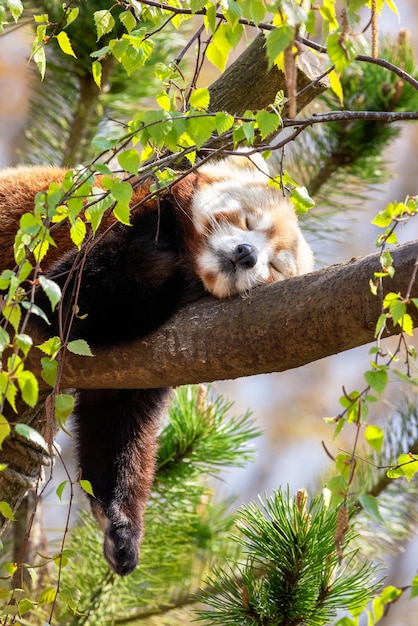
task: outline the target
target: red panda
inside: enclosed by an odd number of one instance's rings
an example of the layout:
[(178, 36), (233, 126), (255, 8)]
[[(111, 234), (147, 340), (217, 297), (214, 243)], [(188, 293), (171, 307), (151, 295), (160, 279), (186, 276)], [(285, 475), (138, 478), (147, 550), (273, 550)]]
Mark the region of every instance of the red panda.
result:
[[(159, 201), (148, 200), (149, 184), (133, 190), (131, 226), (120, 224), (111, 216), (105, 219), (93, 245), (83, 260), (81, 282), (73, 271), (78, 251), (72, 249), (67, 229), (62, 228), (52, 233), (57, 247), (50, 250), (42, 263), (43, 273), (64, 288), (60, 315), (63, 320), (75, 309), (72, 294), (76, 290), (79, 315), (73, 315), (68, 340), (83, 338), (93, 346), (112, 345), (146, 335), (157, 328), (177, 310), (197, 285), (218, 298), (244, 294), (258, 285), (277, 281), (312, 271), (312, 253), (299, 228), (293, 207), (268, 180), (265, 163), (259, 156), (247, 156), (243, 154), (207, 163), (177, 182)], [(111, 568), (120, 575), (130, 574), (138, 562), (145, 506), (154, 477), (158, 427), (169, 399), (170, 389), (162, 388), (139, 390), (78, 390), (74, 418), (81, 476), (91, 482), (94, 494), (91, 498), (92, 509), (104, 532), (104, 554)], [(23, 168), (0, 171), (0, 217), (2, 225), (0, 255), (0, 271), (14, 266), (13, 243), (21, 215), (33, 209), (35, 195), (48, 187), (52, 181), (62, 182), (66, 170), (52, 167)], [(54, 336), (60, 333), (59, 312), (52, 311), (46, 294), (38, 288), (34, 302), (48, 314), (50, 325), (37, 321), (45, 335)]]

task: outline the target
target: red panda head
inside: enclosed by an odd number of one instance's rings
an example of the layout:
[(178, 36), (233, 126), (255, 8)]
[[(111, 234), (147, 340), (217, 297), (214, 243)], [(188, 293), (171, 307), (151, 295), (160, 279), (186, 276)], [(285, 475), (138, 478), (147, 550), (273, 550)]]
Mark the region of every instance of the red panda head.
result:
[(271, 283), (311, 271), (313, 267), (312, 253), (299, 228), (293, 205), (283, 197), (278, 189), (268, 184), (268, 176), (265, 163), (259, 155), (249, 156), (231, 156), (201, 166), (194, 177), (189, 176), (172, 188), (180, 209), (179, 216), (185, 231), (185, 245), (193, 261), (195, 271), (208, 291), (216, 297), (222, 298), (239, 293), (244, 293), (260, 284)]

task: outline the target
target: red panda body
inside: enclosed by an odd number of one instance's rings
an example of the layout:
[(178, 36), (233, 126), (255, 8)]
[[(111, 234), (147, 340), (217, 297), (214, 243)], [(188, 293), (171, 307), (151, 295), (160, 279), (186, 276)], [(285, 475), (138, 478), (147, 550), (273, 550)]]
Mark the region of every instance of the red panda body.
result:
[[(63, 289), (61, 314), (64, 321), (74, 309), (73, 292), (77, 292), (77, 305), (80, 315), (72, 317), (69, 339), (83, 338), (93, 346), (110, 345), (140, 337), (156, 329), (177, 310), (197, 286), (220, 298), (246, 292), (260, 284), (273, 282), (311, 271), (313, 263), (311, 251), (301, 233), (291, 204), (284, 200), (276, 189), (268, 185), (264, 162), (260, 158), (242, 155), (207, 164), (178, 182), (159, 202), (146, 200), (149, 185), (133, 190), (131, 226), (120, 224), (111, 216), (105, 219), (94, 244), (83, 259), (81, 282), (75, 272), (78, 250), (73, 250), (66, 228), (58, 229), (53, 235), (56, 245), (42, 262), (43, 272)], [(91, 498), (92, 510), (105, 532), (104, 553), (110, 566), (120, 575), (126, 575), (136, 567), (143, 530), (143, 515), (154, 475), (157, 433), (161, 414), (165, 411), (170, 390), (163, 388), (147, 390), (79, 390), (74, 415), (78, 446), (78, 460), (83, 478), (91, 482), (95, 497)], [(21, 214), (32, 211), (36, 193), (46, 189), (52, 181), (61, 182), (66, 172), (58, 168), (34, 167), (0, 171), (0, 217), (2, 225), (0, 256), (0, 271), (14, 266), (13, 243)], [(38, 289), (35, 302), (48, 314), (51, 326), (39, 322), (46, 335), (58, 335), (61, 327), (57, 311), (52, 312), (46, 293)]]

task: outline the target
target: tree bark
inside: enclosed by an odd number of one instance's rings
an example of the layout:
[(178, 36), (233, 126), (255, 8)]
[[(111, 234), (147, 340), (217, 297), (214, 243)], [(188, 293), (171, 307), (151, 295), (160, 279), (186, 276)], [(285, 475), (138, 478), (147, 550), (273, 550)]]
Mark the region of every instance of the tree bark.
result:
[[(209, 89), (211, 96), (211, 109), (216, 110), (225, 110), (233, 115), (242, 116), (247, 109), (252, 111), (264, 108), (273, 103), (278, 92), (282, 89), (286, 93), (286, 83), (284, 73), (274, 66), (269, 70), (265, 50), (265, 36), (261, 33), (230, 67), (228, 67), (219, 79), (213, 83)], [(322, 75), (323, 71), (316, 57), (305, 47), (301, 47), (300, 53), (297, 60), (297, 89), (299, 93), (297, 100), (298, 112), (329, 87), (329, 80)], [(286, 106), (282, 114), (286, 115)]]
[[(64, 387), (103, 388), (149, 388), (161, 386), (173, 386), (241, 377), (264, 373), (285, 371), (373, 341), (376, 323), (381, 311), (380, 299), (371, 293), (369, 282), (381, 268), (378, 253), (326, 268), (308, 275), (257, 288), (245, 297), (239, 296), (224, 301), (207, 296), (186, 306), (157, 331), (144, 339), (110, 349), (95, 350), (95, 358), (80, 357), (69, 354), (66, 358), (62, 383)], [(418, 262), (418, 241), (396, 247), (392, 252), (395, 277), (383, 279), (384, 290), (406, 294), (414, 268)], [(408, 310), (412, 317), (414, 324), (418, 326), (418, 309), (411, 304)], [(386, 336), (400, 333), (400, 326), (390, 327)], [(418, 283), (414, 281), (411, 297), (418, 297)]]

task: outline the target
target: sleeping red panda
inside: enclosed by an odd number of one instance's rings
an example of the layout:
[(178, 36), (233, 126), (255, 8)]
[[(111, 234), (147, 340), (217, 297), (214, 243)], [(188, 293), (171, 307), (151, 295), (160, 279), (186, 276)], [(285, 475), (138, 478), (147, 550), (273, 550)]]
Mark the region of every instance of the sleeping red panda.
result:
[[(178, 182), (160, 201), (144, 200), (149, 190), (149, 184), (133, 191), (131, 226), (122, 225), (111, 216), (105, 220), (95, 243), (85, 258), (77, 298), (78, 315), (73, 318), (68, 340), (83, 338), (92, 346), (111, 345), (143, 336), (156, 329), (177, 310), (197, 285), (219, 298), (245, 293), (260, 284), (271, 283), (311, 271), (313, 266), (312, 253), (299, 228), (292, 204), (283, 198), (277, 189), (269, 185), (264, 161), (258, 156), (229, 156), (204, 165)], [(169, 398), (170, 389), (163, 388), (139, 390), (78, 390), (74, 418), (81, 476), (91, 482), (95, 494), (91, 499), (92, 509), (104, 532), (104, 554), (111, 568), (120, 575), (129, 574), (137, 564), (143, 529), (143, 515), (154, 475), (158, 428)], [(52, 181), (62, 181), (66, 171), (58, 168), (35, 167), (3, 170), (0, 174), (0, 217), (2, 224), (0, 256), (0, 271), (14, 266), (13, 243), (21, 214), (32, 210), (36, 193), (47, 188)], [(53, 235), (58, 247), (52, 248), (42, 263), (43, 273), (64, 287), (77, 256), (77, 250), (71, 249), (67, 229), (58, 229)], [(59, 335), (58, 311), (51, 312), (50, 303), (44, 292), (38, 289), (35, 302), (48, 314), (51, 326), (37, 321), (46, 335)], [(66, 286), (61, 305), (63, 318), (74, 309), (72, 295), (78, 277), (72, 273)]]

